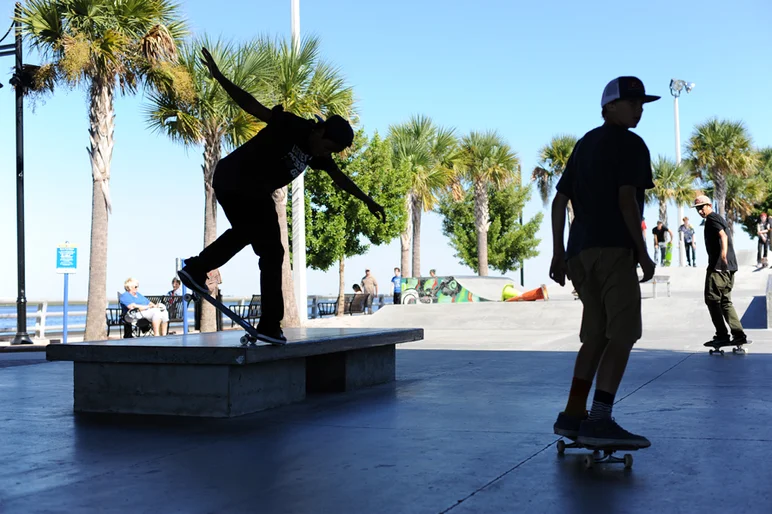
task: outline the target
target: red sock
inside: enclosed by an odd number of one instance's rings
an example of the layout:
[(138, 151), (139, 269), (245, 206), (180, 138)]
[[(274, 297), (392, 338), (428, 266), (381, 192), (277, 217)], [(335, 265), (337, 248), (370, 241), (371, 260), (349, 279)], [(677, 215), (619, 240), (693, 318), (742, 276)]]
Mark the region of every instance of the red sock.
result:
[(574, 377), (572, 383), (567, 404), (565, 409), (565, 413), (571, 416), (581, 417), (585, 415), (587, 409), (586, 406), (589, 393), (593, 382)]

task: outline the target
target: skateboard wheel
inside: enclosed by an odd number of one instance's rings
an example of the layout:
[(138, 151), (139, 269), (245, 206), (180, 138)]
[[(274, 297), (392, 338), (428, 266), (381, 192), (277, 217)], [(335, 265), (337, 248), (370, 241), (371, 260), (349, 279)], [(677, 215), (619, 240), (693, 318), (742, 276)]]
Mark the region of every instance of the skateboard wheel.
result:
[(631, 468), (633, 464), (633, 456), (630, 454), (625, 454), (624, 457), (624, 468), (627, 469), (631, 469)]
[(584, 460), (584, 465), (586, 469), (590, 469), (593, 467), (594, 461), (594, 457), (590, 455), (585, 455)]
[(557, 450), (558, 454), (564, 454), (566, 447), (566, 446), (565, 442), (561, 439), (557, 442)]
[(249, 338), (248, 340), (247, 336), (241, 336), (240, 341), (241, 345), (247, 345), (249, 342)]
[(719, 350), (720, 354), (723, 355), (724, 355), (725, 351), (724, 353), (724, 350)]

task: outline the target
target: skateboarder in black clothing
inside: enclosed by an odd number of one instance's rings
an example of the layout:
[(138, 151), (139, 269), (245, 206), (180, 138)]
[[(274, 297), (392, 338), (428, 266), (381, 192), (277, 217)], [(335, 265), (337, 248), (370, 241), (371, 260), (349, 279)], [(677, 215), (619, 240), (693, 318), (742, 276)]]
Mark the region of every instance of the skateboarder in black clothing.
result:
[(334, 115), (321, 122), (307, 120), (284, 111), (281, 104), (269, 109), (223, 76), (207, 49), (203, 48), (202, 62), (235, 102), (245, 111), (267, 124), (257, 135), (218, 162), (213, 179), (213, 186), (217, 199), (231, 224), (230, 228), (197, 256), (187, 259), (179, 275), (185, 285), (200, 292), (205, 292), (206, 273), (222, 266), (249, 244), (259, 257), (261, 291), (262, 297), (261, 316), (257, 329), (261, 340), (273, 343), (287, 342), (279, 325), (284, 316), (281, 267), (284, 255), (275, 203), (272, 197), (273, 191), (287, 185), (309, 167), (327, 172), (336, 185), (364, 202), (372, 214), (385, 222), (385, 212), (382, 206), (360, 190), (337, 166), (331, 157), (331, 153), (341, 152), (352, 144), (354, 135), (350, 124), (340, 116)]
[(732, 303), (731, 294), (734, 283), (734, 276), (738, 269), (737, 259), (734, 251), (732, 238), (727, 222), (719, 215), (713, 211), (711, 199), (704, 195), (699, 195), (694, 202), (694, 206), (701, 217), (705, 220), (704, 237), (706, 249), (708, 253), (708, 263), (704, 293), (704, 299), (707, 306), (716, 331), (712, 341), (705, 343), (705, 346), (712, 346), (717, 343), (724, 344), (732, 343), (738, 345), (743, 344), (748, 340), (741, 322)]
[[(641, 296), (636, 264), (640, 264), (644, 282), (652, 278), (655, 266), (648, 255), (641, 228), (645, 190), (653, 187), (650, 154), (644, 141), (628, 129), (638, 126), (645, 103), (657, 100), (659, 96), (647, 95), (641, 81), (634, 77), (619, 77), (606, 85), (601, 102), (604, 125), (588, 132), (577, 142), (559, 183), (552, 208), (553, 254), (550, 277), (563, 287), (566, 277), (571, 280), (583, 304), (583, 313), (580, 334), (582, 345), (577, 356), (568, 402), (564, 411), (560, 412), (554, 426), (554, 433), (571, 438), (584, 445), (607, 446), (620, 445), (632, 448), (650, 447), (648, 438), (625, 431), (611, 416), (616, 393), (623, 376), (633, 345), (642, 336)], [(566, 207), (570, 200), (576, 215), (570, 229), (567, 250), (564, 244)], [(594, 378), (597, 386), (591, 410), (587, 415), (586, 403)]]

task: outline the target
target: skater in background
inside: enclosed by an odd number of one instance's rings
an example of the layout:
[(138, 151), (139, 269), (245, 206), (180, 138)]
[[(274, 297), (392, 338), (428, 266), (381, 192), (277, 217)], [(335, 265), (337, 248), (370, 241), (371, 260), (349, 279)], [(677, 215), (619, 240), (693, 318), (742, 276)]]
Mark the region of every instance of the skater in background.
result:
[(701, 217), (705, 219), (704, 230), (704, 237), (708, 258), (704, 295), (704, 299), (715, 328), (715, 334), (712, 341), (705, 343), (705, 347), (730, 343), (740, 345), (746, 342), (747, 338), (740, 320), (732, 304), (731, 295), (734, 283), (734, 276), (738, 268), (731, 235), (726, 222), (722, 217), (713, 211), (711, 199), (704, 195), (699, 195), (694, 202), (694, 206)]
[(246, 246), (250, 245), (259, 258), (261, 296), (261, 317), (257, 327), (259, 340), (280, 345), (287, 342), (280, 325), (284, 315), (284, 301), (282, 293), (282, 263), (284, 255), (275, 203), (272, 196), (273, 191), (286, 186), (309, 167), (326, 172), (337, 186), (365, 203), (372, 214), (385, 222), (385, 210), (363, 191), (335, 165), (331, 155), (342, 151), (352, 145), (354, 134), (349, 122), (337, 115), (331, 116), (325, 121), (318, 122), (304, 119), (284, 111), (281, 104), (269, 109), (223, 76), (207, 49), (202, 48), (202, 62), (235, 102), (245, 111), (267, 124), (254, 137), (219, 161), (213, 177), (213, 187), (217, 198), (232, 226), (198, 255), (188, 259), (178, 275), (186, 286), (200, 293), (207, 293), (207, 272), (221, 267)]

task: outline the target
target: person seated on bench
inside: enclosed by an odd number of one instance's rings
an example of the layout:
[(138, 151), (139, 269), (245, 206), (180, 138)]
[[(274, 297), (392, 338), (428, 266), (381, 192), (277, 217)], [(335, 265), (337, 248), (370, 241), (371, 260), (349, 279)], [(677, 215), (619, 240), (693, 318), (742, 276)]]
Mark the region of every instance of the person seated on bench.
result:
[(160, 304), (154, 304), (138, 292), (138, 281), (132, 278), (128, 278), (123, 285), (126, 292), (120, 295), (119, 300), (124, 315), (130, 310), (137, 309), (142, 318), (149, 320), (151, 323), (154, 336), (163, 336), (167, 335), (169, 318), (166, 308)]

